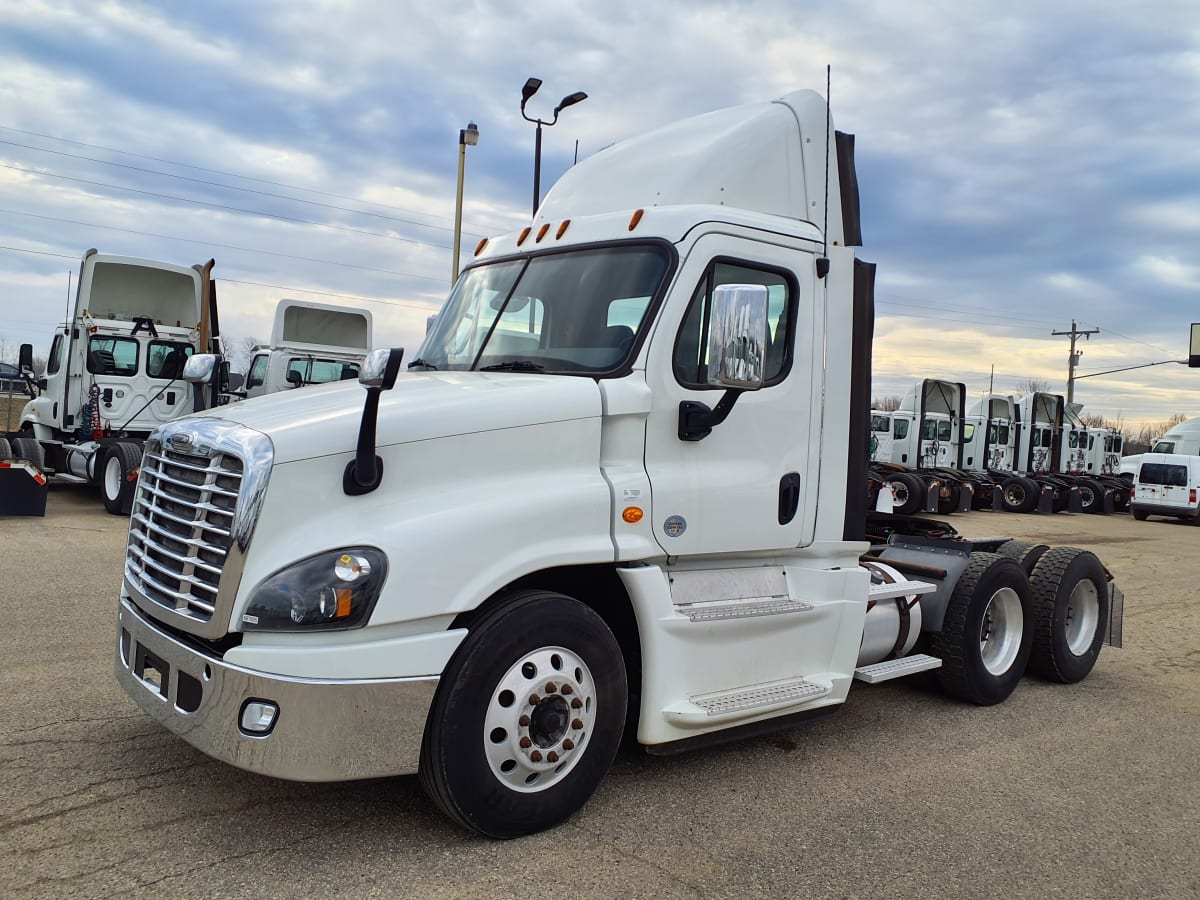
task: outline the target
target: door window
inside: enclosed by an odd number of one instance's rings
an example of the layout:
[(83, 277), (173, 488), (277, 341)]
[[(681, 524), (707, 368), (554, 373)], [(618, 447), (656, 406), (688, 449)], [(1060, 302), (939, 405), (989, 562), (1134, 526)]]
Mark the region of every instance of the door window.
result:
[(732, 284), (747, 284), (762, 285), (768, 288), (768, 327), (764, 373), (764, 387), (779, 383), (790, 369), (795, 325), (795, 288), (791, 276), (785, 273), (739, 263), (717, 260), (709, 267), (693, 295), (676, 341), (674, 353), (674, 374), (679, 383), (687, 387), (702, 389), (708, 388), (707, 329), (713, 293), (716, 287)]
[(311, 385), (358, 378), (359, 368), (357, 364), (337, 360), (308, 358), (298, 358), (289, 360), (288, 373), (296, 372), (301, 376), (302, 384)]
[(873, 415), (871, 418), (871, 428), (873, 432), (888, 433), (891, 429), (889, 417), (880, 415)]
[(194, 352), (193, 346), (185, 342), (160, 341), (155, 340), (150, 342), (148, 348), (147, 373), (151, 378), (170, 379), (176, 379), (182, 377), (184, 366), (187, 360)]
[(58, 372), (61, 366), (64, 342), (64, 336), (60, 334), (56, 334), (53, 340), (47, 365), (46, 372), (47, 375), (52, 375)]
[(259, 354), (254, 357), (246, 381), (246, 386), (248, 389), (263, 385), (265, 381), (268, 365), (269, 356), (265, 354)]
[(894, 438), (897, 440), (902, 440), (907, 437), (909, 430), (909, 422), (905, 419), (894, 419)]
[(127, 377), (136, 375), (138, 371), (139, 343), (135, 338), (104, 336), (94, 336), (89, 339), (87, 358), (87, 369), (89, 373), (95, 374)]

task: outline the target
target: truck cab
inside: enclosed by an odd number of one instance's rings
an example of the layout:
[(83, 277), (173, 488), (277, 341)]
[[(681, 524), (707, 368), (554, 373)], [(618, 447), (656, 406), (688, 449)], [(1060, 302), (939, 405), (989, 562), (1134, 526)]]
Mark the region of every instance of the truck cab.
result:
[[(19, 432), (10, 436), (14, 449), (59, 481), (101, 483), (106, 508), (128, 514), (128, 501), (141, 452), (141, 441), (158, 427), (213, 404), (216, 391), (193, 386), (182, 378), (188, 360), (198, 353), (219, 353), (215, 290), (211, 275), (212, 263), (188, 267), (150, 260), (102, 254), (93, 249), (84, 255), (70, 320), (55, 330), (39, 392), (22, 410)], [(32, 358), (32, 346), (23, 345), (22, 354)]]
[(303, 386), (358, 379), (362, 362), (372, 345), (372, 318), (369, 311), (289, 299), (284, 299), (277, 304), (270, 343), (253, 349), (244, 389), (246, 397), (254, 397)]

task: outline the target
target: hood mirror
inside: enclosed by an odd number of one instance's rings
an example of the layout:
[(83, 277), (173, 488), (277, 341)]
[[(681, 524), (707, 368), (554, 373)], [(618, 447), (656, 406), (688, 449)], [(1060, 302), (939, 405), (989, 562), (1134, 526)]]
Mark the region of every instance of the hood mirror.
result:
[(382, 481), (383, 461), (376, 453), (376, 432), (379, 401), (382, 390), (390, 390), (395, 384), (401, 365), (404, 352), (402, 348), (374, 350), (368, 355), (361, 368), (358, 380), (367, 390), (360, 427), (355, 458), (348, 463), (343, 475), (343, 489), (345, 494), (352, 496), (366, 494), (376, 489)]

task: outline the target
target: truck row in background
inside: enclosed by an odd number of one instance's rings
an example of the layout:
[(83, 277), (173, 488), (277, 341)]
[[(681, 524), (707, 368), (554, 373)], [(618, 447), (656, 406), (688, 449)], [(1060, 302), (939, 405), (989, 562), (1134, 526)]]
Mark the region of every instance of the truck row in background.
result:
[[(33, 377), (33, 346), (22, 344), (19, 368), (32, 398), (21, 412), (18, 429), (0, 436), (0, 459), (24, 459), (51, 480), (98, 485), (106, 510), (128, 516), (147, 437), (159, 426), (187, 415), (234, 401), (312, 384), (355, 378), (372, 342), (372, 318), (368, 311), (286, 299), (277, 304), (270, 344), (254, 346), (244, 388), (241, 376), (230, 373), (221, 345), (214, 262), (188, 267), (148, 260), (100, 254), (90, 249), (83, 257), (71, 319), (54, 331), (43, 377)], [(192, 386), (182, 379), (187, 361), (197, 354), (215, 354), (221, 361), (211, 382)]]
[(1065, 510), (1100, 513), (1128, 510), (1131, 479), (1121, 476), (1122, 434), (1114, 428), (1087, 426), (1080, 417), (1080, 406), (1066, 404), (1061, 395), (1039, 392), (1019, 398), (997, 394), (984, 395), (967, 410), (967, 389), (962, 383), (925, 378), (904, 396), (897, 411), (871, 411), (872, 498), (886, 485), (895, 511), (908, 515), (922, 510), (944, 514), (972, 509), (1057, 512)]

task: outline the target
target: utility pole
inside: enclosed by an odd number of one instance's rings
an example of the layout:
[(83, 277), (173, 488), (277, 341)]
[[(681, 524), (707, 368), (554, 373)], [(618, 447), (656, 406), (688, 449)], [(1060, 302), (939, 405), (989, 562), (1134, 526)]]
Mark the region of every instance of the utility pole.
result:
[(1072, 319), (1071, 331), (1053, 331), (1051, 336), (1070, 336), (1070, 349), (1068, 373), (1066, 402), (1070, 405), (1073, 401), (1075, 370), (1082, 352), (1076, 353), (1076, 343), (1077, 337), (1082, 336), (1090, 340), (1090, 335), (1100, 333), (1100, 329), (1084, 330), (1078, 330), (1076, 321)]

